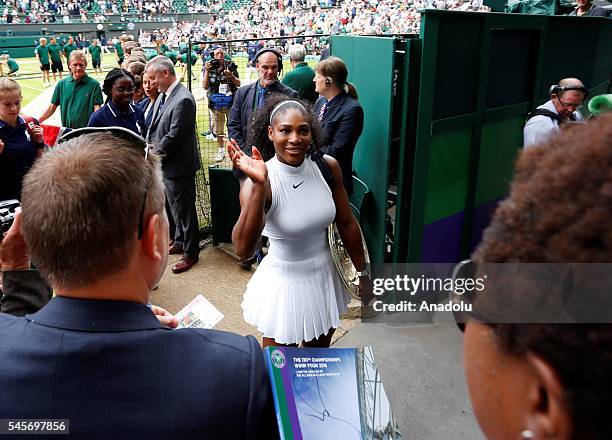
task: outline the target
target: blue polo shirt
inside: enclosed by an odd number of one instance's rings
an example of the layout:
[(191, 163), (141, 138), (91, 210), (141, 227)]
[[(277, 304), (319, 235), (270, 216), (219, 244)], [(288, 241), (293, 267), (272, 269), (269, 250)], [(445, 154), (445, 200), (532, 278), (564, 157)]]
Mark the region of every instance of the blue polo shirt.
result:
[[(38, 154), (38, 150), (43, 148), (45, 144), (38, 144), (33, 141), (27, 128), (27, 124), (21, 116), (19, 116), (17, 126), (13, 127), (0, 120), (0, 139), (4, 142), (4, 147), (0, 155), (0, 200), (17, 199), (21, 198), (22, 180), (33, 164)], [(34, 119), (33, 122), (38, 126), (38, 121)]]
[(144, 113), (140, 108), (130, 103), (127, 112), (122, 113), (110, 100), (97, 111), (92, 114), (87, 125), (90, 127), (100, 127), (119, 126), (130, 130), (142, 136), (145, 130)]

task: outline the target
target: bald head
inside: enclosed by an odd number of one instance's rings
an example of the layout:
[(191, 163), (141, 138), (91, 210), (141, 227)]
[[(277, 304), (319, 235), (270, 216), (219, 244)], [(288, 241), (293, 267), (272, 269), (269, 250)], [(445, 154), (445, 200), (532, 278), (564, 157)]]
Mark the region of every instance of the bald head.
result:
[(571, 114), (582, 106), (582, 103), (587, 94), (587, 90), (584, 85), (578, 78), (565, 78), (559, 81), (557, 86), (551, 89), (551, 99), (557, 112), (561, 118), (568, 118)]
[(565, 78), (559, 81), (558, 86), (566, 88), (566, 87), (579, 88), (586, 88), (583, 84), (579, 79), (569, 77), (571, 78)]

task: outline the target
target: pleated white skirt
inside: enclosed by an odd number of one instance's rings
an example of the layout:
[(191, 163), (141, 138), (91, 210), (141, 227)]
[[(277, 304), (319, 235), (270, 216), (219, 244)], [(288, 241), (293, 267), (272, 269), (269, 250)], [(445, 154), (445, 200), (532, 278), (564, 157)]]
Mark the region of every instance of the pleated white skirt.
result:
[(292, 262), (281, 260), (270, 253), (264, 258), (249, 282), (242, 303), (243, 315), (246, 322), (257, 327), (264, 337), (273, 338), (276, 342), (284, 344), (297, 344), (303, 341), (309, 341), (327, 333), (330, 328), (337, 328), (340, 323), (339, 315), (346, 311), (350, 296), (339, 277), (333, 264), (329, 248), (326, 248), (321, 254), (307, 260)]

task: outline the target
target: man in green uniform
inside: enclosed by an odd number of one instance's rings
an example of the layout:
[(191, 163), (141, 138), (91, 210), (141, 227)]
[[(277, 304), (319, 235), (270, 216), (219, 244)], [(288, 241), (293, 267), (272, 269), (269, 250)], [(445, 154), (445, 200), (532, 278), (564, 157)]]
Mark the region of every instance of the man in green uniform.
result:
[(3, 54), (0, 65), (0, 75), (4, 76), (5, 74), (9, 77), (16, 77), (19, 69), (19, 66), (15, 59), (11, 58), (8, 54)]
[(89, 53), (91, 57), (92, 61), (92, 66), (94, 70), (94, 73), (98, 73), (98, 74), (102, 75), (101, 62), (101, 47), (98, 39), (94, 39), (91, 46), (89, 48)]
[(160, 38), (158, 41), (158, 44), (157, 51), (159, 55), (167, 55), (166, 53), (170, 51), (170, 49), (168, 45), (166, 43), (164, 38)]
[(47, 119), (54, 113), (58, 106), (61, 107), (61, 118), (63, 127), (78, 128), (86, 127), (90, 117), (93, 112), (99, 109), (103, 102), (103, 98), (99, 82), (86, 74), (87, 61), (84, 52), (78, 50), (72, 52), (69, 61), (69, 67), (71, 72), (71, 76), (59, 81), (55, 88), (51, 101), (51, 103), (45, 112), (39, 119), (41, 123)]
[(48, 46), (51, 64), (51, 70), (53, 74), (54, 82), (57, 82), (56, 73), (59, 72), (59, 79), (61, 80), (63, 76), (63, 65), (61, 57), (61, 50), (54, 37), (50, 37), (50, 43)]
[(124, 59), (124, 54), (123, 45), (122, 47), (123, 42), (120, 38), (114, 45), (116, 58), (119, 66), (120, 67), (122, 66)]
[[(185, 81), (187, 76), (188, 68), (187, 64), (188, 60), (188, 54), (187, 52), (180, 54), (180, 61), (182, 69), (181, 81)], [(194, 66), (197, 62), (198, 58), (196, 52), (192, 50), (191, 55), (191, 65)], [(192, 71), (192, 78), (196, 78), (193, 68)]]
[(39, 61), (41, 72), (42, 72), (43, 88), (51, 84), (50, 79), (49, 72), (50, 68), (49, 49), (47, 46), (47, 39), (43, 37), (39, 39), (40, 45), (35, 49), (35, 53), (38, 63)]
[(315, 91), (315, 86), (313, 80), (315, 73), (313, 69), (305, 62), (306, 48), (301, 44), (294, 44), (289, 49), (290, 60), (293, 70), (284, 75), (281, 83), (297, 91), (299, 95), (300, 99), (304, 99), (314, 104), (319, 95)]
[(78, 49), (74, 43), (74, 41), (73, 37), (69, 37), (67, 44), (65, 45), (64, 46), (63, 50), (66, 61), (68, 62), (70, 58), (71, 52)]

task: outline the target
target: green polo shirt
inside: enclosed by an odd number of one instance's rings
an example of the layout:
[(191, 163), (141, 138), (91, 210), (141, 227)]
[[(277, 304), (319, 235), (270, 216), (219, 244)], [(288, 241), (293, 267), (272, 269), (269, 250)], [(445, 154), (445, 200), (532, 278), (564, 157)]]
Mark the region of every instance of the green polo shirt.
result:
[(19, 66), (15, 59), (10, 58), (7, 60), (7, 64), (9, 68), (11, 73), (15, 72), (19, 70)]
[(90, 117), (94, 110), (94, 105), (103, 105), (103, 98), (99, 82), (86, 75), (81, 80), (76, 81), (70, 76), (59, 81), (56, 86), (50, 103), (60, 107), (61, 113), (62, 127), (79, 128), (86, 127)]
[(50, 44), (46, 47), (48, 47), (50, 58), (52, 62), (57, 63), (61, 62), (60, 47), (56, 44)]
[(72, 44), (66, 44), (63, 49), (66, 59), (67, 60), (69, 60), (71, 52), (78, 49), (77, 48), (76, 45)]
[(116, 53), (120, 59), (124, 57), (124, 51), (121, 45), (121, 42), (117, 42), (114, 46)]
[(315, 91), (315, 86), (313, 80), (315, 73), (313, 69), (305, 62), (297, 64), (294, 69), (284, 75), (282, 83), (298, 92), (300, 98), (305, 99), (313, 103), (315, 102), (319, 95)]
[(165, 44), (164, 44), (160, 46), (159, 49), (160, 54), (165, 54), (165, 53), (170, 51), (170, 47)]
[(99, 61), (101, 58), (101, 47), (98, 45), (93, 45), (89, 47), (89, 52), (92, 58), (92, 60)]
[(49, 64), (49, 50), (48, 46), (45, 46), (39, 45), (35, 50), (38, 55), (39, 59), (40, 64)]

